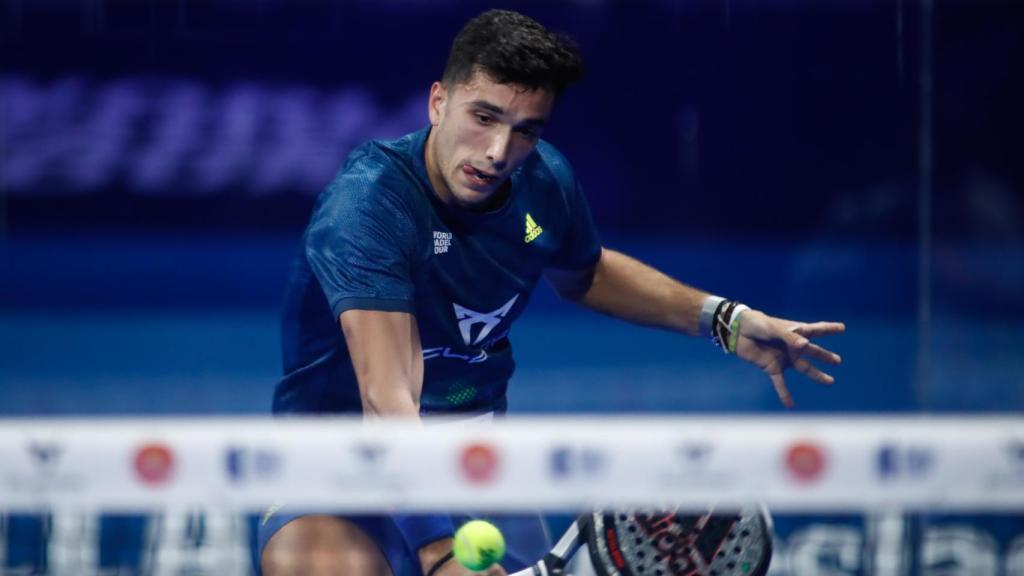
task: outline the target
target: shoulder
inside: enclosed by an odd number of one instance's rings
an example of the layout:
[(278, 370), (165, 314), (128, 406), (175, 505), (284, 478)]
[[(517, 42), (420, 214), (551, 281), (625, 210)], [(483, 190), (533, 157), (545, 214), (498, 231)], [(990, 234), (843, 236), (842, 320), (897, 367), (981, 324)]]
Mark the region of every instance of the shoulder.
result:
[(424, 196), (416, 175), (414, 154), (416, 133), (394, 140), (376, 140), (365, 143), (352, 151), (343, 166), (318, 197), (314, 218), (330, 218), (334, 215), (354, 212), (368, 212), (382, 216), (386, 214), (410, 216), (422, 207)]
[(427, 209), (425, 197), (415, 174), (412, 152), (414, 133), (400, 139), (371, 141), (353, 150), (343, 166), (318, 197), (307, 230), (306, 238), (309, 245), (330, 244), (351, 235), (388, 239), (403, 239), (403, 243), (415, 238), (418, 228), (417, 222), (421, 221)]
[(571, 165), (563, 153), (550, 143), (544, 140), (540, 140), (537, 144), (536, 149), (536, 155), (549, 170), (558, 174), (566, 174), (572, 176), (573, 172)]
[(410, 192), (418, 188), (415, 174), (412, 139), (416, 134), (411, 134), (395, 140), (376, 140), (368, 142), (354, 149), (339, 172), (324, 192), (357, 195), (369, 193), (398, 192)]
[(572, 167), (567, 158), (554, 146), (547, 141), (541, 140), (537, 145), (534, 153), (526, 168), (531, 171), (530, 176), (535, 179), (549, 180), (565, 194), (570, 193), (576, 188), (576, 178)]
[(531, 202), (540, 202), (566, 213), (573, 213), (579, 203), (583, 200), (575, 173), (568, 159), (554, 146), (548, 142), (540, 140), (529, 160), (523, 166), (525, 179), (529, 182)]

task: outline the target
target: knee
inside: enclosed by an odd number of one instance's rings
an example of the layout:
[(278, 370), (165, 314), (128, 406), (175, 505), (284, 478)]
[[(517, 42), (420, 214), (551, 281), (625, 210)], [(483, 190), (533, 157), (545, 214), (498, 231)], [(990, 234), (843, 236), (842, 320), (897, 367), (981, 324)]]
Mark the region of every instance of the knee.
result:
[(289, 547), (276, 546), (272, 547), (268, 546), (261, 557), (261, 567), (263, 576), (299, 576), (305, 574), (317, 576), (324, 576), (342, 573), (333, 569), (334, 564), (333, 559), (328, 551), (314, 550), (302, 550)]
[(313, 547), (306, 549), (277, 549), (264, 551), (261, 562), (263, 576), (330, 576), (353, 575), (377, 575), (386, 573), (370, 555), (352, 551), (331, 550)]
[(287, 524), (272, 537), (264, 549), (261, 558), (261, 568), (264, 576), (299, 576), (376, 575), (390, 574), (389, 566), (375, 543), (355, 526), (341, 519), (330, 517), (301, 517)]

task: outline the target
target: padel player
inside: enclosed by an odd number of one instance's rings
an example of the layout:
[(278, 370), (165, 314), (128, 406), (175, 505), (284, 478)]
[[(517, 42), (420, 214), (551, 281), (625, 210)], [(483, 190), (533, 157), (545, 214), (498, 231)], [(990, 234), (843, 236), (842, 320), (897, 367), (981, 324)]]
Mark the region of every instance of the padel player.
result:
[[(823, 384), (833, 379), (810, 364), (809, 358), (835, 364), (840, 357), (810, 342), (810, 338), (843, 331), (842, 323), (802, 323), (776, 318), (688, 287), (621, 253), (602, 248), (581, 188), (567, 160), (540, 136), (562, 91), (581, 77), (581, 60), (573, 44), (519, 13), (494, 10), (469, 21), (456, 37), (442, 79), (432, 85), (428, 101), (429, 127), (396, 140), (369, 142), (352, 152), (342, 170), (319, 197), (289, 279), (283, 328), (284, 377), (274, 393), (275, 413), (361, 413), (368, 417), (419, 418), (421, 414), (483, 414), (504, 412), (506, 387), (515, 367), (508, 336), (512, 323), (521, 315), (542, 275), (564, 298), (631, 322), (712, 337), (718, 344), (766, 372), (784, 404), (792, 403), (782, 375), (790, 367)], [(337, 516), (305, 514), (284, 507), (267, 513), (260, 525), (261, 565), (266, 576), (326, 574), (468, 574), (450, 557), (453, 522), (449, 516)], [(509, 552), (502, 564), (509, 572), (532, 564), (548, 547), (537, 517), (508, 526)]]

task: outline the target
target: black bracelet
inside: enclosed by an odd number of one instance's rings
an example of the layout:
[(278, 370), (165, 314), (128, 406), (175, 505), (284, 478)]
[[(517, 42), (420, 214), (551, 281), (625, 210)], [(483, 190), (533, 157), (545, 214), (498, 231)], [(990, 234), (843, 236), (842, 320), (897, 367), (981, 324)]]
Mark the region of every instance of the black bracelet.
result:
[(449, 551), (443, 556), (426, 572), (425, 576), (433, 576), (441, 567), (441, 566), (454, 557), (454, 551)]
[(723, 329), (725, 321), (735, 304), (733, 300), (723, 300), (716, 308), (712, 318), (712, 340), (715, 345), (724, 349), (727, 341), (727, 331)]
[(724, 308), (728, 305), (730, 301), (726, 299), (722, 299), (719, 303), (713, 313), (711, 321), (711, 328), (712, 340), (715, 345), (720, 346), (719, 328), (721, 315)]

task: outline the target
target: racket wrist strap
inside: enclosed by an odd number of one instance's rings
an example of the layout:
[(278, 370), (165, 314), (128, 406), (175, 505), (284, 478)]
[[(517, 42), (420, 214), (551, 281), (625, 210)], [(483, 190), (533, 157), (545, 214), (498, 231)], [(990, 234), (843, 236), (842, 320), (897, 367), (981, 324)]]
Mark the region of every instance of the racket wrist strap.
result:
[(729, 331), (726, 349), (728, 353), (735, 353), (738, 343), (741, 326), (741, 313), (750, 309), (747, 305), (740, 304), (735, 307), (729, 321)]
[(454, 527), (450, 516), (446, 515), (422, 514), (413, 515), (401, 514), (394, 514), (392, 518), (403, 538), (411, 550), (416, 551), (428, 544), (443, 538), (452, 537), (454, 533)]
[(749, 307), (736, 301), (724, 300), (718, 304), (713, 315), (712, 334), (712, 340), (714, 344), (722, 349), (725, 354), (735, 353), (739, 340), (741, 325), (741, 313), (750, 309)]

